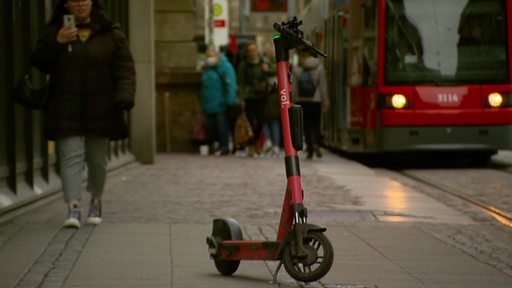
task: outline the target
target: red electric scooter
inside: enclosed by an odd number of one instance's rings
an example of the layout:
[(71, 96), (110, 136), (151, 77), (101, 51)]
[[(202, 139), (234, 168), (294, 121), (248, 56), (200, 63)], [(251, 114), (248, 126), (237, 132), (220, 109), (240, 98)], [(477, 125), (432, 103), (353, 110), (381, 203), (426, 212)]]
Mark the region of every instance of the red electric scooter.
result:
[(298, 153), (303, 147), (303, 130), (302, 107), (293, 104), (290, 95), (289, 66), (289, 50), (294, 49), (307, 49), (313, 52), (316, 56), (325, 54), (317, 49), (308, 41), (303, 38), (303, 33), (298, 27), (303, 23), (295, 18), (281, 24), (275, 23), (273, 28), (280, 33), (274, 37), (279, 95), (284, 146), (287, 183), (280, 221), (276, 241), (243, 240), (241, 229), (239, 224), (236, 220), (229, 218), (214, 219), (212, 235), (207, 238), (208, 249), (218, 271), (224, 275), (232, 275), (238, 268), (241, 260), (274, 260), (281, 261), (273, 275), (273, 282), (276, 283), (277, 274), (283, 264), (290, 277), (303, 282), (312, 282), (318, 280), (328, 273), (333, 263), (333, 247), (324, 233), (327, 229), (307, 222), (307, 210), (303, 204), (303, 194)]

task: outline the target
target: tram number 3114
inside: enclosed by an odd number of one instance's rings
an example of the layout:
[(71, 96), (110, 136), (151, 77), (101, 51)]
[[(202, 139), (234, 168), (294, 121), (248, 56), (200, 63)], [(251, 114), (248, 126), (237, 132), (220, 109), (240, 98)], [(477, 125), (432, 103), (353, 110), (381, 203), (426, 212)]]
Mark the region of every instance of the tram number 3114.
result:
[(458, 94), (450, 93), (438, 93), (437, 96), (438, 103), (459, 103), (460, 101), (461, 100), (459, 95)]

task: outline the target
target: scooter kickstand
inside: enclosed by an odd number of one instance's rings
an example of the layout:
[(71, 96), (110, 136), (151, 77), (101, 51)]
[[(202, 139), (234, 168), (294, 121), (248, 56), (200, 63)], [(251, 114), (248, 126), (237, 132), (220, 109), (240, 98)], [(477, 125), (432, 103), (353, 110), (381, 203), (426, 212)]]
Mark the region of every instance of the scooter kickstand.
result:
[(274, 285), (272, 284), (277, 284), (277, 275), (283, 263), (282, 260), (280, 260), (278, 265), (275, 271), (274, 270), (272, 281), (268, 284)]

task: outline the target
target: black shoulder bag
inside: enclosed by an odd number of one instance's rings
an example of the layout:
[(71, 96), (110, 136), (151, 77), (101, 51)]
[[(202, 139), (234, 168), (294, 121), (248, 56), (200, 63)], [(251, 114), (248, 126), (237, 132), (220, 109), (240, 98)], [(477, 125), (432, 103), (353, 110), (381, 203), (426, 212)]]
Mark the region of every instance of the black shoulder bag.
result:
[[(49, 92), (48, 77), (37, 70), (35, 74), (31, 71), (36, 69), (28, 69), (28, 72), (22, 75), (21, 79), (18, 82), (13, 92), (13, 101), (28, 108), (39, 110), (44, 110), (47, 108), (49, 100)], [(34, 85), (36, 77), (39, 77), (41, 80), (41, 85)]]

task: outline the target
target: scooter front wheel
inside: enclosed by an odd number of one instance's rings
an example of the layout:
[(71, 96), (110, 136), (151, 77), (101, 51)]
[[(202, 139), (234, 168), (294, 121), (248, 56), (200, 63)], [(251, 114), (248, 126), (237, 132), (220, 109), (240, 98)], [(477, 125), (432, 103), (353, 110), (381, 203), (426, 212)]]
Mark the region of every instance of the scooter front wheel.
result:
[(284, 249), (282, 256), (283, 265), (290, 276), (299, 281), (306, 282), (313, 282), (318, 280), (327, 274), (331, 267), (333, 262), (333, 258), (334, 254), (332, 246), (328, 238), (321, 231), (309, 231), (303, 239), (303, 244), (307, 253), (307, 257), (295, 257), (295, 244), (291, 243), (287, 245)]

